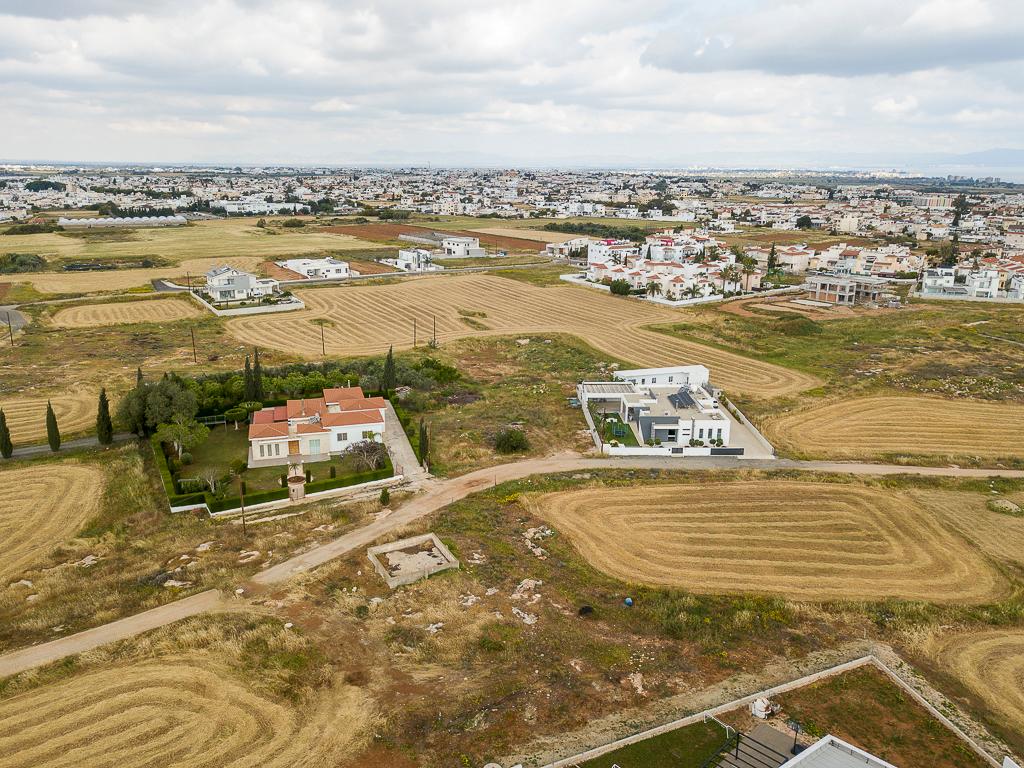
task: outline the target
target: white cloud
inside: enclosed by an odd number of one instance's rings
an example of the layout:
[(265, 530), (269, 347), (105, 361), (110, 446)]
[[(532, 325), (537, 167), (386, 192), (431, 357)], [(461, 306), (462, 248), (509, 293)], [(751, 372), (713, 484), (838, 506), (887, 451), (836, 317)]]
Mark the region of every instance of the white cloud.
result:
[(567, 158), (599, 163), (615, 158), (669, 163), (714, 152), (819, 152), (825, 158), (838, 147), (860, 152), (1020, 146), (1016, 119), (1024, 110), (1024, 55), (1017, 40), (1024, 31), (1024, 8), (1009, 0), (727, 0), (711, 5), (695, 0), (559, 0), (478, 0), (472, 4), (447, 0), (181, 0), (143, 4), (106, 0), (56, 0), (24, 12), (25, 3), (0, 1), (0, 106), (6, 119), (2, 153), (8, 158), (320, 162), (354, 161), (401, 153), (424, 158), (451, 153), (503, 158), (502, 163)]

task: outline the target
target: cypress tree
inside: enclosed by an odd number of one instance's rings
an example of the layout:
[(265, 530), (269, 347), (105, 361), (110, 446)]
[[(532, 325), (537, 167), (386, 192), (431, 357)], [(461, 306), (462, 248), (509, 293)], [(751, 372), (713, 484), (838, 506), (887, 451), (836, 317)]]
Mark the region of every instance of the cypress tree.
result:
[(423, 418), (421, 417), (419, 425), (418, 438), (418, 445), (421, 464), (426, 466), (428, 462), (429, 444), (429, 438)]
[(775, 241), (772, 241), (770, 250), (769, 255), (767, 261), (767, 270), (769, 273), (775, 270), (777, 265), (776, 246)]
[(46, 415), (46, 424), (47, 438), (50, 449), (54, 452), (60, 451), (61, 438), (55, 414), (50, 401), (48, 401)]
[(144, 380), (143, 374), (139, 366), (137, 369), (137, 379), (136, 383), (137, 387), (142, 385)]
[(8, 459), (13, 455), (13, 445), (9, 429), (4, 411), (0, 408), (0, 454), (3, 458)]
[(244, 399), (247, 401), (252, 401), (255, 399), (254, 392), (255, 389), (250, 356), (247, 355), (245, 360), (244, 381)]
[(389, 347), (389, 351), (385, 360), (381, 383), (382, 389), (386, 398), (389, 392), (393, 390), (395, 386), (395, 367), (393, 355), (393, 345)]
[(262, 370), (260, 358), (260, 354), (258, 348), (254, 348), (253, 381), (253, 385), (254, 395), (253, 400), (262, 402), (265, 396), (262, 375)]
[(113, 427), (109, 407), (108, 399), (104, 388), (100, 391), (96, 425), (97, 437), (100, 444), (105, 446), (110, 445), (113, 441)]

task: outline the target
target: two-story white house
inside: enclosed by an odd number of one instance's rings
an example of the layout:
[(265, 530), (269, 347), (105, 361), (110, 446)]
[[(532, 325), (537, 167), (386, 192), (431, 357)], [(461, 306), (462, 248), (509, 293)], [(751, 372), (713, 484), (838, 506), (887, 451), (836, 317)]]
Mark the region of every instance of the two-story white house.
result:
[(269, 278), (263, 278), (227, 265), (223, 265), (209, 270), (206, 274), (206, 291), (214, 301), (223, 302), (257, 299), (279, 292), (279, 281)]
[(486, 256), (486, 251), (480, 247), (478, 238), (466, 236), (447, 236), (442, 238), (441, 243), (441, 251), (444, 258), (456, 258), (481, 257)]
[(291, 463), (328, 461), (331, 456), (341, 454), (353, 445), (366, 440), (384, 442), (386, 399), (379, 397), (367, 398), (360, 387), (325, 388), (322, 397), (288, 400), (285, 405), (265, 408), (255, 413), (249, 428), (249, 446), (248, 466), (255, 467), (282, 465)]
[(440, 271), (443, 267), (433, 263), (433, 255), (429, 250), (416, 248), (414, 249), (401, 249), (395, 259), (387, 259), (383, 262), (390, 264), (403, 271), (417, 273), (421, 272)]

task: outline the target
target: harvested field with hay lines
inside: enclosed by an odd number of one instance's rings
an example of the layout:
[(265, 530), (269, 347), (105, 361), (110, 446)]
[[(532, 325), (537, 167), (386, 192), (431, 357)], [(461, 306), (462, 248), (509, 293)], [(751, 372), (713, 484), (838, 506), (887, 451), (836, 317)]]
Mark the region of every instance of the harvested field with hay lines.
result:
[[(51, 400), (61, 434), (68, 436), (95, 426), (98, 388), (94, 391), (74, 389), (53, 393), (49, 396), (0, 396), (0, 406), (4, 411), (15, 447), (45, 442), (46, 438), (45, 420), (47, 400)], [(116, 401), (115, 395), (107, 390), (112, 403)]]
[[(765, 398), (796, 393), (817, 386), (821, 381), (811, 375), (644, 329), (645, 325), (679, 321), (679, 311), (638, 301), (611, 298), (595, 290), (572, 286), (539, 287), (491, 275), (476, 274), (412, 279), (386, 285), (342, 287), (297, 291), (307, 309), (285, 315), (235, 318), (227, 322), (227, 331), (243, 342), (317, 358), (321, 356), (321, 327), (313, 321), (328, 320), (324, 336), (328, 355), (371, 355), (412, 346), (414, 318), (419, 345), (429, 341), (435, 321), (439, 344), (465, 337), (559, 333), (574, 334), (599, 350), (636, 366), (657, 366), (696, 362), (710, 367), (713, 382), (727, 390)], [(464, 321), (473, 312), (473, 325)]]
[(72, 463), (36, 465), (0, 471), (0, 538), (4, 548), (0, 566), (0, 579), (5, 583), (42, 560), (53, 547), (72, 537), (95, 512), (103, 483), (102, 471)]
[(1024, 494), (985, 497), (975, 493), (913, 489), (908, 492), (924, 506), (935, 512), (987, 555), (1020, 569), (1024, 569), (1024, 517), (1017, 517), (990, 509), (987, 503), (992, 498), (1010, 498), (1019, 506), (1024, 506)]
[(154, 322), (159, 323), (167, 323), (202, 315), (201, 311), (197, 305), (186, 300), (175, 298), (163, 298), (150, 300), (82, 305), (59, 310), (52, 317), (53, 326), (65, 328), (85, 328), (110, 325)]
[(698, 593), (760, 593), (810, 601), (903, 599), (953, 603), (982, 603), (1006, 594), (1008, 583), (972, 546), (936, 520), (932, 512), (906, 494), (854, 485), (823, 483), (751, 481), (728, 483), (592, 489), (544, 495), (532, 502), (535, 513), (569, 538), (585, 558), (597, 568), (626, 582), (683, 588)]
[(924, 653), (948, 674), (956, 678), (979, 698), (1008, 730), (1017, 734), (1024, 733), (1024, 628), (962, 633), (934, 638), (925, 644)]
[(0, 763), (6, 768), (60, 768), (74, 766), (132, 768), (183, 766), (194, 768), (282, 768), (296, 766), (323, 768), (340, 764), (369, 720), (369, 710), (359, 689), (340, 684), (301, 708), (257, 694), (209, 659), (197, 654), (193, 656), (167, 657), (83, 674), (0, 700)]
[(868, 458), (884, 454), (937, 455), (951, 458), (976, 457), (986, 460), (1024, 458), (1024, 405), (960, 399), (948, 400), (924, 396), (869, 396), (841, 400), (822, 405), (767, 417), (760, 422), (762, 433), (777, 446), (799, 454), (845, 459)]

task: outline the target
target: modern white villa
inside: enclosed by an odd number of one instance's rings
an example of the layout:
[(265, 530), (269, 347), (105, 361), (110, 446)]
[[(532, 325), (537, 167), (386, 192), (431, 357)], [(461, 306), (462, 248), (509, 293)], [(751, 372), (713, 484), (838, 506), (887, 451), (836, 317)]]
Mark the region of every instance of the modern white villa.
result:
[(441, 252), (439, 255), (445, 258), (458, 258), (481, 257), (486, 256), (486, 250), (480, 247), (478, 238), (466, 236), (446, 236), (441, 239)]
[(261, 467), (299, 463), (327, 461), (332, 456), (340, 454), (355, 444), (366, 440), (384, 442), (386, 399), (379, 397), (367, 398), (360, 387), (325, 388), (322, 398), (290, 399), (285, 405), (265, 408), (253, 414), (248, 434), (249, 440), (248, 467)]
[(721, 405), (709, 382), (710, 370), (702, 365), (682, 366), (616, 371), (612, 381), (582, 382), (577, 386), (578, 398), (589, 419), (595, 421), (594, 428), (603, 432), (600, 442), (605, 453), (672, 455), (743, 455), (744, 449), (730, 446), (733, 422)]
[(263, 278), (227, 265), (215, 267), (206, 272), (206, 291), (215, 302), (225, 302), (257, 299), (272, 295), (279, 292), (279, 281), (269, 278)]
[(397, 257), (392, 259), (380, 259), (381, 263), (385, 263), (405, 272), (415, 273), (437, 271), (443, 270), (442, 266), (433, 263), (433, 254), (429, 250), (418, 248), (399, 250)]

